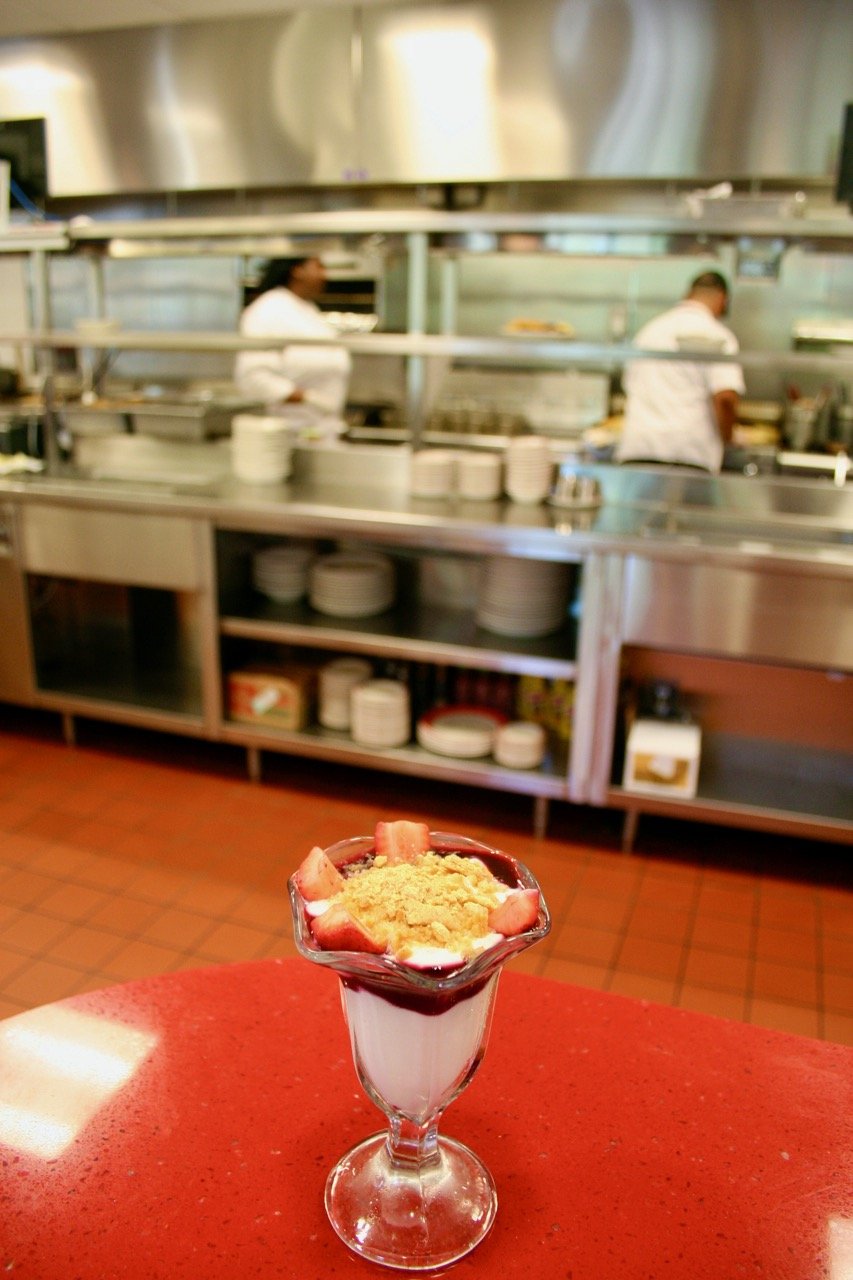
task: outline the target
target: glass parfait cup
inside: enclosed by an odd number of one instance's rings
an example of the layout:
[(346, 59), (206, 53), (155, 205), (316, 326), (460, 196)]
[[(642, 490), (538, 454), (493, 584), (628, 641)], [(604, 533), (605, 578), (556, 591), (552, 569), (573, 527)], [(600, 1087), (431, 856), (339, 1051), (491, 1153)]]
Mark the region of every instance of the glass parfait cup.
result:
[[(387, 954), (322, 949), (314, 940), (304, 903), (292, 877), (288, 884), (297, 947), (302, 956), (337, 972), (356, 1071), (366, 1094), (386, 1116), (388, 1128), (362, 1141), (341, 1157), (328, 1175), (325, 1191), (325, 1210), (336, 1233), (354, 1252), (371, 1261), (403, 1270), (431, 1270), (459, 1260), (483, 1240), (495, 1220), (497, 1192), (489, 1170), (467, 1146), (437, 1132), (442, 1113), (470, 1082), (484, 1056), (502, 964), (547, 935), (551, 919), (540, 890), (539, 916), (531, 929), (506, 937), (457, 968), (422, 969), (403, 964)], [(478, 857), (510, 888), (540, 889), (532, 872), (514, 858), (477, 841), (453, 833), (430, 832), (430, 846), (436, 853)], [(340, 867), (374, 853), (374, 837), (345, 839), (324, 851)]]

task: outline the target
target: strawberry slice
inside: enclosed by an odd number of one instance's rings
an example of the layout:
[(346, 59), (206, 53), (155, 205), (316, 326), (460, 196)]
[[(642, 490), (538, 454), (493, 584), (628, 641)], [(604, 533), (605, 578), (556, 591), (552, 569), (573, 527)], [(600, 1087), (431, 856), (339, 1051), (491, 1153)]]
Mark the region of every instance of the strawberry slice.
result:
[(403, 820), (387, 822), (381, 821), (377, 823), (375, 831), (375, 854), (386, 857), (389, 864), (415, 861), (420, 854), (427, 852), (430, 848), (429, 828), (426, 824)]
[(317, 942), (324, 950), (347, 951), (359, 951), (381, 953), (386, 949), (341, 904), (333, 903), (326, 911), (311, 920), (310, 927)]
[(539, 912), (539, 891), (532, 889), (513, 889), (505, 900), (490, 911), (488, 921), (490, 929), (508, 936), (514, 936), (527, 930), (536, 922)]
[(332, 897), (343, 887), (344, 879), (321, 847), (315, 846), (300, 865), (294, 874), (295, 883), (303, 899), (307, 901), (318, 901)]

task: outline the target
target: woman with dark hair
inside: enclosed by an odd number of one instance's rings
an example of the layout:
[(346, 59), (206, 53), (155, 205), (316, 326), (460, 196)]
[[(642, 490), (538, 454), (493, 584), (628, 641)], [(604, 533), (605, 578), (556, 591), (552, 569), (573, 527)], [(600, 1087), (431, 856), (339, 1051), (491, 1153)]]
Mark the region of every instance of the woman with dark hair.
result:
[[(343, 413), (351, 369), (351, 360), (346, 350), (328, 341), (337, 334), (315, 303), (325, 287), (326, 276), (322, 261), (314, 256), (273, 259), (265, 269), (256, 296), (242, 313), (239, 328), (241, 335), (281, 340), (268, 350), (240, 351), (235, 366), (235, 380), (240, 394), (264, 404), (268, 413), (284, 417), (292, 426), (296, 438), (329, 439), (338, 436), (344, 428)], [(289, 341), (290, 339), (323, 339), (323, 345)]]

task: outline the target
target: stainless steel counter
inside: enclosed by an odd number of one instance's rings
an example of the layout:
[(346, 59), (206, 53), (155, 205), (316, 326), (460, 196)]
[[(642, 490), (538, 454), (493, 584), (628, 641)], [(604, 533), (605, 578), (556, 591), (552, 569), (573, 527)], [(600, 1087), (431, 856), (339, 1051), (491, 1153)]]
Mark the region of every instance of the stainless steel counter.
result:
[(355, 481), (348, 477), (353, 455), (303, 451), (292, 479), (280, 485), (252, 486), (226, 477), (206, 483), (163, 483), (144, 479), (92, 479), (70, 468), (55, 474), (0, 478), (0, 492), (7, 500), (158, 513), (192, 515), (210, 520), (220, 527), (314, 536), (331, 533), (414, 546), (570, 560), (592, 551), (608, 554), (640, 554), (647, 558), (699, 562), (716, 561), (821, 574), (846, 574), (853, 571), (853, 489), (822, 482), (761, 477), (707, 476), (666, 468), (583, 467), (599, 480), (603, 502), (590, 510), (515, 503), (507, 499), (482, 502), (453, 497), (433, 499), (410, 496), (403, 480), (405, 458), (401, 456), (389, 481), (369, 482), (370, 445), (359, 449)]

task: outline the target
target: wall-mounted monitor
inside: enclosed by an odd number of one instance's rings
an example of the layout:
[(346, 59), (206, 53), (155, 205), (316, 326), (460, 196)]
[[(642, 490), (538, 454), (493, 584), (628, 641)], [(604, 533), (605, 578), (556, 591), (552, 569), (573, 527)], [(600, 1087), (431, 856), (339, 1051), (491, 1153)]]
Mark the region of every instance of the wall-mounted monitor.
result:
[(43, 205), (48, 193), (47, 152), (45, 122), (44, 118), (28, 118), (24, 119), (0, 120), (0, 159), (10, 162), (11, 200), (12, 205), (30, 202), (35, 205)]
[(844, 110), (841, 147), (840, 151), (835, 195), (837, 200), (848, 205), (853, 213), (853, 103), (848, 103)]

